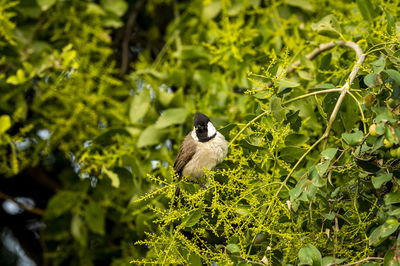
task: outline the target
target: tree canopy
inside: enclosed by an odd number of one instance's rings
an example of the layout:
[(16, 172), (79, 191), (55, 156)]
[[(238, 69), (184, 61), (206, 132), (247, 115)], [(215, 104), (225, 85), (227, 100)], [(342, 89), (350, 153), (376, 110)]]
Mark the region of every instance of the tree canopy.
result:
[[(399, 1), (369, 0), (346, 1), (294, 0), (199, 0), (189, 1), (167, 0), (69, 0), (0, 0), (0, 172), (1, 224), (0, 265), (10, 265), (30, 261), (40, 265), (109, 265), (146, 264), (289, 265), (369, 264), (400, 265), (400, 181), (400, 108)], [(205, 186), (186, 180), (178, 180), (172, 166), (182, 140), (192, 128), (193, 115), (199, 111), (207, 115), (229, 142), (229, 152), (224, 162), (205, 174)], [(183, 199), (176, 207), (172, 204), (178, 185)]]

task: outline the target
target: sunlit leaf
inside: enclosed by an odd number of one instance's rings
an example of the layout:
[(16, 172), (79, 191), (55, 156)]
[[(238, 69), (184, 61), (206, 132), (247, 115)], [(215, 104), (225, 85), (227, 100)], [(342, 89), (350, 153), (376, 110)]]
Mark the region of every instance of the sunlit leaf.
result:
[(152, 125), (143, 130), (139, 137), (137, 144), (138, 147), (141, 148), (147, 146), (158, 144), (160, 144), (161, 141), (163, 137), (166, 133), (165, 131), (153, 125)]
[(104, 235), (105, 231), (105, 214), (106, 212), (104, 208), (97, 203), (93, 201), (91, 201), (85, 206), (84, 211), (84, 216), (88, 226), (90, 230), (101, 235)]
[(1, 115), (0, 118), (0, 135), (5, 133), (11, 126), (11, 120), (9, 116), (7, 115)]
[(102, 169), (105, 174), (111, 179), (111, 182), (112, 186), (118, 188), (120, 184), (120, 181), (118, 175), (110, 170), (106, 169), (108, 168), (103, 167)]
[(285, 109), (281, 106), (281, 99), (275, 96), (272, 96), (270, 100), (270, 105), (269, 107), (275, 119), (279, 122), (283, 121), (286, 117), (286, 113)]
[(382, 186), (382, 184), (391, 180), (393, 175), (392, 173), (381, 173), (381, 174), (375, 177), (372, 177), (372, 183), (375, 188), (378, 189)]
[(133, 97), (130, 108), (129, 112), (129, 116), (130, 120), (132, 123), (136, 123), (142, 118), (143, 118), (147, 111), (149, 107), (150, 103), (150, 91), (147, 89), (143, 89), (143, 91), (138, 95)]
[(311, 3), (309, 1), (305, 0), (285, 0), (286, 4), (290, 5), (291, 6), (297, 7), (307, 11), (313, 11), (313, 7)]
[(333, 15), (328, 15), (321, 19), (319, 22), (311, 24), (311, 28), (315, 31), (322, 35), (324, 35), (330, 37), (336, 38), (340, 36), (340, 30), (341, 32), (340, 26), (335, 16)]
[(226, 247), (226, 248), (229, 252), (233, 254), (241, 252), (240, 251), (240, 247), (238, 245), (234, 244), (228, 244)]
[(309, 244), (305, 247), (300, 249), (300, 250), (298, 254), (299, 260), (299, 265), (307, 265), (320, 266), (322, 263), (322, 257), (320, 251), (314, 246), (310, 244)]
[(45, 11), (51, 7), (55, 4), (57, 0), (36, 0), (38, 4), (43, 11)]
[(357, 0), (357, 4), (361, 14), (363, 16), (364, 20), (371, 22), (373, 21), (376, 15), (374, 8), (370, 0)]
[(52, 197), (49, 202), (47, 206), (45, 214), (45, 218), (49, 219), (53, 219), (59, 216), (72, 209), (76, 206), (76, 204), (80, 202), (81, 198), (81, 194), (77, 192), (69, 191), (60, 191)]
[(157, 128), (164, 128), (177, 124), (181, 124), (185, 122), (187, 114), (187, 110), (184, 108), (171, 108), (173, 109), (168, 109), (163, 112), (158, 119), (155, 124), (156, 129)]
[(353, 133), (343, 133), (342, 136), (343, 140), (349, 145), (352, 146), (356, 146), (360, 144), (363, 138), (363, 134), (362, 131), (357, 131)]
[(87, 231), (85, 227), (84, 223), (82, 219), (79, 215), (74, 215), (71, 222), (71, 233), (72, 235), (82, 247), (87, 245)]

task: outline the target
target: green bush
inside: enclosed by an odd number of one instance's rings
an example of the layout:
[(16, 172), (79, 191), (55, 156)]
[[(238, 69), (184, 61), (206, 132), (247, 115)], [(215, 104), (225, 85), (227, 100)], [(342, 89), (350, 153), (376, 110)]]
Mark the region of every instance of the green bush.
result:
[[(15, 187), (1, 191), (12, 197), (27, 196), (36, 200), (40, 221), (46, 226), (40, 232), (43, 256), (37, 260), (38, 264), (107, 265), (124, 265), (128, 263), (183, 264), (291, 264), (322, 265), (361, 262), (398, 264), (398, 248), (400, 128), (399, 72), (397, 2), (359, 0), (355, 2), (303, 0), (269, 1), (250, 0), (166, 1), (62, 1), (54, 0), (0, 1), (0, 94), (0, 172), (6, 189), (10, 180), (42, 176), (50, 183), (56, 183), (50, 197), (31, 196), (34, 191), (19, 192)], [(205, 189), (189, 181), (178, 181), (171, 167), (183, 138), (191, 129), (193, 114), (198, 111), (206, 113), (229, 141), (229, 155), (215, 170), (207, 172)], [(172, 201), (177, 186), (181, 187), (183, 202), (174, 207)], [(131, 45), (127, 53), (125, 43)]]

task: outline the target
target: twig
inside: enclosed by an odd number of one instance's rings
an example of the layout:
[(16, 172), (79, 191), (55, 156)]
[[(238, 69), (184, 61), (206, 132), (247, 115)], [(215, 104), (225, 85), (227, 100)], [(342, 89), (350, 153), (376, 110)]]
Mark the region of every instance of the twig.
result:
[[(356, 53), (358, 60), (356, 64), (353, 68), (346, 82), (340, 89), (341, 93), (333, 110), (329, 120), (328, 124), (324, 133), (300, 158), (295, 165), (291, 170), (276, 193), (275, 199), (279, 193), (302, 160), (305, 158), (307, 154), (323, 140), (326, 139), (323, 148), (324, 150), (326, 147), (327, 141), (332, 125), (335, 120), (338, 113), (341, 105), (343, 101), (344, 97), (348, 92), (350, 87), (350, 84), (354, 81), (355, 77), (358, 72), (361, 65), (364, 61), (365, 57), (360, 47), (356, 43), (349, 41), (346, 42), (342, 41), (334, 42), (339, 45), (348, 47), (354, 50)], [(320, 53), (323, 51), (327, 50), (330, 45), (322, 45), (317, 49)], [(318, 53), (313, 53), (315, 50), (311, 53), (315, 57)], [(271, 210), (269, 207), (267, 211)]]
[[(350, 48), (354, 50), (358, 59), (349, 76), (346, 82), (338, 91), (340, 95), (332, 112), (325, 131), (321, 137), (304, 153), (293, 167), (280, 186), (267, 210), (263, 220), (268, 216), (271, 209), (275, 206), (276, 200), (280, 192), (286, 184), (289, 179), (297, 167), (308, 154), (323, 140), (325, 140), (323, 147), (325, 149), (331, 128), (335, 120), (345, 96), (349, 91), (350, 86), (354, 80), (361, 66), (365, 59), (365, 55), (359, 45), (353, 42), (349, 41), (334, 41), (326, 44), (322, 44), (305, 57), (311, 60), (321, 53), (332, 48), (337, 45), (346, 47)], [(299, 59), (287, 70), (287, 74), (288, 73), (292, 72), (300, 63)], [(250, 254), (251, 248), (257, 234), (256, 233), (249, 248), (248, 254)]]
[(359, 45), (353, 42), (349, 41), (345, 42), (343, 41), (340, 41), (336, 42), (338, 45), (347, 47), (353, 49), (356, 53), (356, 55), (358, 59), (349, 76), (346, 82), (342, 87), (341, 89), (341, 93), (333, 110), (330, 118), (325, 132), (323, 136), (326, 139), (323, 147), (325, 149), (327, 142), (328, 137), (333, 123), (335, 120), (345, 96), (349, 91), (350, 86), (353, 82), (359, 70), (365, 59), (365, 56)]
[(13, 202), (19, 206), (21, 208), (29, 212), (42, 216), (44, 215), (44, 210), (32, 206), (28, 206), (19, 202), (10, 196), (2, 192), (0, 192), (0, 198), (5, 200), (9, 200)]
[[(308, 60), (312, 60), (317, 56), (323, 52), (331, 49), (341, 42), (344, 42), (342, 41), (334, 41), (320, 45), (310, 53), (306, 55), (306, 57)], [(297, 60), (288, 68), (287, 73), (291, 73), (292, 72), (299, 66), (300, 66), (301, 62), (300, 60)]]
[(332, 88), (334, 89), (329, 89), (325, 90), (317, 91), (310, 93), (299, 96), (284, 102), (282, 105), (286, 105), (290, 103), (301, 99), (306, 98), (310, 96), (321, 94), (335, 92), (340, 92), (341, 90), (341, 88)]
[(335, 240), (334, 238), (334, 246), (333, 257), (333, 261), (336, 265), (336, 261), (337, 245), (337, 238), (339, 230), (338, 222), (338, 218), (336, 214), (335, 216), (335, 220), (334, 233)]
[(250, 121), (236, 134), (234, 138), (230, 141), (229, 146), (233, 145), (232, 144), (243, 132), (245, 130), (254, 122), (260, 118), (268, 113), (269, 113), (269, 111), (265, 111)]
[(384, 258), (378, 257), (368, 257), (366, 258), (365, 258), (359, 261), (343, 265), (343, 266), (358, 265), (363, 262), (371, 260), (384, 260)]
[(122, 75), (126, 73), (128, 67), (129, 61), (129, 43), (131, 35), (132, 30), (137, 17), (139, 11), (144, 3), (144, 0), (138, 0), (133, 7), (130, 14), (129, 15), (128, 21), (125, 29), (124, 38), (122, 44), (122, 54), (121, 63), (120, 74)]
[(262, 263), (250, 260), (241, 256), (235, 255), (230, 254), (231, 257), (235, 257), (241, 259), (247, 263), (248, 264), (252, 264), (261, 265), (265, 266), (267, 264), (263, 263)]

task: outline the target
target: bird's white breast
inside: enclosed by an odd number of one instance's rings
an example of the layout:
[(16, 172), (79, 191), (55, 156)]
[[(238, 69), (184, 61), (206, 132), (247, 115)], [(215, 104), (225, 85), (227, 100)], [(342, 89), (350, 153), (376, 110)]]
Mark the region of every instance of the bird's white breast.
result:
[(223, 135), (218, 132), (214, 138), (206, 142), (200, 142), (196, 141), (196, 151), (191, 160), (187, 163), (182, 172), (183, 176), (190, 176), (194, 178), (199, 178), (204, 175), (203, 168), (209, 169), (213, 169), (217, 164), (221, 163), (226, 156), (228, 149), (228, 145)]

